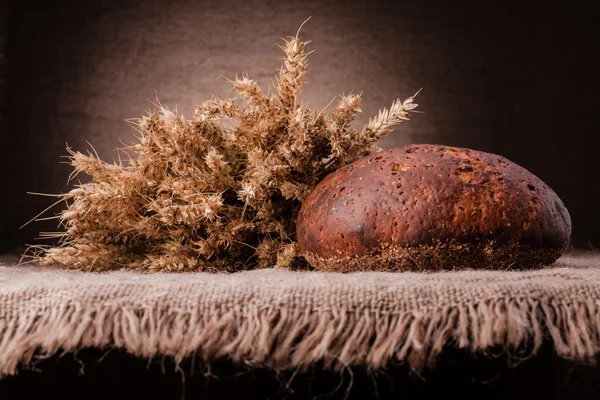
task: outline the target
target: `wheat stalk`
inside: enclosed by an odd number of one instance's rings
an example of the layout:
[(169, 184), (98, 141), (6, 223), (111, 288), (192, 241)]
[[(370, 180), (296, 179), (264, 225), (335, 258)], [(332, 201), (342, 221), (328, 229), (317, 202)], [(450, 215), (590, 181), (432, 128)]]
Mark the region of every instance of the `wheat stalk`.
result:
[(413, 102), (419, 91), (416, 94), (403, 101), (400, 99), (395, 100), (390, 108), (386, 108), (378, 112), (377, 116), (370, 119), (368, 124), (364, 127), (363, 131), (365, 135), (372, 136), (378, 138), (388, 135), (392, 131), (394, 126), (399, 124), (403, 121), (408, 119), (409, 113), (419, 105)]

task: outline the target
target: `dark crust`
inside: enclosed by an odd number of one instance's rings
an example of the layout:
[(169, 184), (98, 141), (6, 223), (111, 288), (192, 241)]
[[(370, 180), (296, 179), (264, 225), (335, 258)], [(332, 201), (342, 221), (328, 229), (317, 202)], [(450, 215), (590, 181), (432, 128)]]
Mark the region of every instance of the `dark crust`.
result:
[(431, 272), (464, 269), (475, 269), (479, 270), (492, 269), (528, 269), (552, 264), (561, 255), (563, 251), (548, 249), (533, 249), (515, 244), (501, 245), (491, 242), (472, 244), (467, 244), (450, 241), (433, 245), (424, 245), (400, 247), (396, 246), (382, 246), (377, 253), (342, 257), (324, 258), (314, 254), (306, 252), (304, 256), (314, 268), (326, 272), (347, 272), (370, 271), (395, 272), (422, 272), (426, 271)]
[[(560, 256), (569, 243), (571, 228), (570, 216), (561, 200), (547, 185), (529, 171), (498, 155), (466, 149), (435, 145), (410, 145), (374, 154), (359, 160), (329, 175), (312, 192), (304, 202), (297, 221), (297, 235), (301, 250), (315, 268), (331, 270), (358, 270), (370, 268), (357, 263), (345, 268), (342, 263), (357, 259), (367, 262), (372, 257), (385, 255), (385, 259), (374, 262), (378, 270), (415, 270), (415, 263), (409, 263), (402, 254), (407, 252), (421, 264), (437, 268), (425, 259), (435, 260), (435, 265), (443, 260), (450, 266), (481, 267), (481, 261), (500, 268), (517, 264), (530, 265), (549, 264)], [(490, 257), (482, 258), (483, 251), (478, 248), (494, 254)], [(471, 249), (457, 251), (459, 245)], [(386, 268), (385, 263), (401, 267)], [(393, 257), (399, 257), (398, 262), (393, 262)]]

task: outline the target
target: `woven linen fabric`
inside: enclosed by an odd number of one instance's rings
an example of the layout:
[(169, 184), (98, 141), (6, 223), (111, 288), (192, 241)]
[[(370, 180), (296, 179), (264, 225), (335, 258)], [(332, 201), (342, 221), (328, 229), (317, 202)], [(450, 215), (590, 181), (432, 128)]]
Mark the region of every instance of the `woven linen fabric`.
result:
[(278, 370), (309, 367), (315, 364), (334, 369), (357, 365), (379, 368), (391, 362), (405, 362), (416, 368), (433, 367), (436, 356), (448, 346), (482, 352), (496, 346), (518, 357), (535, 354), (543, 343), (551, 343), (558, 356), (571, 359), (593, 361), (600, 350), (600, 254), (587, 252), (569, 255), (547, 268), (528, 271), (459, 271), (432, 273), (389, 273), (367, 272), (344, 274), (267, 269), (227, 274), (221, 273), (143, 274), (127, 271), (88, 273), (45, 267), (0, 265), (0, 376), (12, 374), (39, 356), (91, 347), (121, 349), (140, 357), (171, 356), (178, 362), (189, 355), (210, 360), (223, 358)]

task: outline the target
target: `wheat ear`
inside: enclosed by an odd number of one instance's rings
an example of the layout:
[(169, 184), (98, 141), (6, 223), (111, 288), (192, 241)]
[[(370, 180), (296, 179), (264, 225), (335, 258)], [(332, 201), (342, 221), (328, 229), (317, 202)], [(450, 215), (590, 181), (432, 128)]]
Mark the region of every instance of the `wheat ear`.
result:
[(420, 91), (419, 90), (416, 94), (403, 101), (400, 99), (395, 100), (390, 108), (381, 110), (378, 113), (375, 117), (370, 119), (368, 124), (363, 129), (363, 133), (367, 136), (372, 136), (378, 138), (387, 135), (392, 132), (394, 126), (399, 124), (403, 121), (409, 119), (408, 116), (410, 112), (416, 108), (419, 105), (413, 102)]

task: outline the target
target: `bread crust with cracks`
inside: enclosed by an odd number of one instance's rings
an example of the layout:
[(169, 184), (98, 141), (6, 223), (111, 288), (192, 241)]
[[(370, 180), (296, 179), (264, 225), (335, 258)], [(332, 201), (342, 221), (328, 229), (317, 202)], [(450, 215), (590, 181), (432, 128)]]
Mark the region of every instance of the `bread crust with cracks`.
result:
[(405, 270), (465, 267), (473, 268), (522, 266), (548, 264), (557, 259), (568, 245), (571, 231), (569, 212), (554, 191), (533, 174), (503, 157), (475, 150), (435, 145), (409, 145), (370, 155), (342, 168), (324, 179), (307, 198), (299, 214), (297, 225), (297, 236), (303, 254), (317, 268), (331, 270)]

